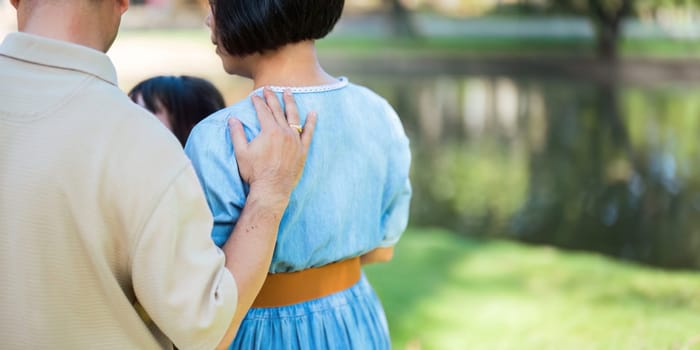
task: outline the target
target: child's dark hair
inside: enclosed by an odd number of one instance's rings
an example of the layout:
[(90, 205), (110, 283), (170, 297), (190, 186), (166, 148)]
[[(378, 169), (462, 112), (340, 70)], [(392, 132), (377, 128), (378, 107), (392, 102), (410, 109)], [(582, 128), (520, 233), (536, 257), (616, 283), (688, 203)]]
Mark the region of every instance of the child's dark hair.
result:
[(146, 108), (153, 113), (157, 113), (162, 107), (169, 116), (172, 131), (184, 147), (193, 127), (205, 117), (225, 107), (224, 98), (217, 88), (207, 80), (189, 76), (157, 76), (143, 81), (136, 85), (128, 94), (135, 103), (140, 95)]
[(242, 56), (274, 50), (286, 45), (303, 41), (323, 38), (331, 31), (340, 17), (344, 6), (344, 0), (212, 0), (211, 2), (217, 36), (224, 49), (231, 55)]

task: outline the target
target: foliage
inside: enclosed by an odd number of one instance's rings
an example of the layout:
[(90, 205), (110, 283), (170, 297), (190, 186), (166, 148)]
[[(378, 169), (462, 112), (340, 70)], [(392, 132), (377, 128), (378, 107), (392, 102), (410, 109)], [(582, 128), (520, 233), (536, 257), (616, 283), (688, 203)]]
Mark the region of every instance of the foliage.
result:
[(567, 14), (588, 15), (596, 11), (606, 14), (611, 14), (618, 11), (624, 7), (629, 7), (628, 16), (638, 15), (641, 11), (653, 11), (665, 8), (691, 8), (700, 6), (700, 0), (522, 0), (511, 4), (503, 5), (506, 7), (515, 7), (521, 9), (526, 12), (535, 12), (555, 14)]
[(611, 60), (616, 60), (618, 46), (621, 35), (621, 23), (625, 18), (645, 13), (653, 12), (662, 8), (684, 7), (688, 8), (700, 6), (700, 0), (580, 0), (523, 0), (534, 7), (541, 6), (545, 12), (583, 15), (589, 18), (595, 30), (598, 44), (598, 52), (601, 58)]

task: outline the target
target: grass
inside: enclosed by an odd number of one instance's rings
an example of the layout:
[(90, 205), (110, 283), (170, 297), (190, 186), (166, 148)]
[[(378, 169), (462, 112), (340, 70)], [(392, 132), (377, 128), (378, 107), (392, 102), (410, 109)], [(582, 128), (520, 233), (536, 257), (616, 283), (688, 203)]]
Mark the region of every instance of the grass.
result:
[(641, 40), (637, 39), (635, 40), (624, 40), (621, 44), (621, 50), (625, 55), (630, 56), (652, 57), (659, 58), (696, 58), (700, 57), (700, 40), (680, 40), (658, 39), (649, 39)]
[[(338, 51), (358, 55), (374, 55), (378, 53), (386, 53), (408, 55), (424, 54), (439, 55), (445, 55), (456, 54), (474, 56), (488, 56), (492, 55), (517, 57), (522, 56), (535, 56), (540, 55), (561, 56), (596, 57), (596, 43), (592, 40), (573, 38), (568, 39), (546, 38), (474, 38), (452, 37), (422, 38), (400, 38), (392, 39), (357, 37), (331, 37), (318, 42), (318, 46), (321, 51)], [(661, 58), (665, 59), (682, 58), (695, 58), (700, 57), (700, 40), (640, 39), (627, 39), (620, 42), (619, 50), (622, 57)]]
[(430, 229), (410, 229), (398, 245), (395, 258), (391, 263), (368, 266), (365, 271), (384, 303), (395, 349), (520, 349), (700, 349), (700, 274), (689, 272), (672, 272), (624, 263), (593, 254), (566, 252), (547, 247), (533, 247), (510, 242), (468, 240), (445, 231)]
[[(318, 42), (320, 52), (338, 52), (360, 56), (370, 56), (384, 53), (394, 55), (465, 55), (474, 56), (487, 55), (526, 56), (542, 55), (595, 56), (595, 41), (576, 38), (565, 39), (549, 38), (488, 38), (468, 37), (398, 38), (330, 36)], [(620, 53), (624, 57), (677, 58), (700, 58), (700, 40), (642, 39), (628, 39), (620, 42)], [(146, 40), (150, 39), (193, 44), (200, 44), (206, 48), (211, 48), (209, 32), (206, 28), (192, 29), (123, 30), (119, 33), (122, 41), (135, 39)]]
[(361, 37), (331, 37), (318, 42), (319, 51), (338, 51), (358, 55), (370, 55), (387, 52), (405, 55), (419, 54), (446, 55), (456, 54), (476, 56), (483, 55), (502, 55), (517, 56), (542, 54), (561, 55), (590, 55), (593, 51), (593, 44), (584, 40), (570, 39), (566, 40), (546, 39), (530, 39), (526, 40), (514, 38), (473, 38), (451, 37), (421, 38), (396, 38), (392, 39)]

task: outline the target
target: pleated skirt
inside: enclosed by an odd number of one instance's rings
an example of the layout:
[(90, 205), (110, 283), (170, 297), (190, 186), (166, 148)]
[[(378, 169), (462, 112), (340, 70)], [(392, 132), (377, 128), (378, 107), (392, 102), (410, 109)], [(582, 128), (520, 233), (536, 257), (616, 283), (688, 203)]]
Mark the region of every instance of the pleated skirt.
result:
[(344, 349), (379, 350), (390, 349), (391, 345), (386, 317), (379, 299), (363, 273), (361, 279), (353, 286), (345, 290), (324, 297), (293, 305), (269, 308), (251, 308), (244, 319), (230, 349), (258, 350), (283, 349), (287, 350), (306, 349), (320, 350), (327, 349), (340, 350)]

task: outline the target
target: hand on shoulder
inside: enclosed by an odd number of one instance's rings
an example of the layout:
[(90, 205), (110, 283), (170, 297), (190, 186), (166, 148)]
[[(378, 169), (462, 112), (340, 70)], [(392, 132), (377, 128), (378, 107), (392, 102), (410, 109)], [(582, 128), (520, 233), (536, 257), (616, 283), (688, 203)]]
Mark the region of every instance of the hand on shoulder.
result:
[(251, 192), (260, 192), (274, 199), (282, 199), (286, 206), (289, 196), (301, 177), (316, 123), (316, 112), (309, 113), (306, 123), (302, 129), (296, 104), (290, 90), (284, 93), (285, 110), (283, 111), (275, 93), (266, 88), (263, 93), (264, 99), (256, 95), (252, 96), (252, 101), (255, 107), (261, 128), (261, 133), (248, 143), (240, 121), (235, 118), (229, 120), (230, 133), (240, 174), (243, 180), (250, 184)]

